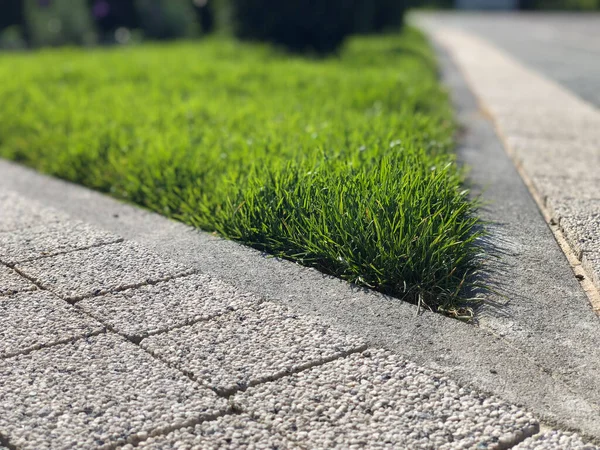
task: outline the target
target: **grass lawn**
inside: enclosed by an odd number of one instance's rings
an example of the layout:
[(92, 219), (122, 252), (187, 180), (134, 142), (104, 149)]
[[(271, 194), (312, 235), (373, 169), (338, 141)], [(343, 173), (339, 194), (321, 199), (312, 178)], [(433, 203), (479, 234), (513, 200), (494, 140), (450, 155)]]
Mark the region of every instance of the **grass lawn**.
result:
[(325, 59), (290, 57), (268, 46), (243, 44), (221, 38), (201, 41), (89, 50), (64, 49), (0, 55), (0, 155), (53, 175), (92, 187), (174, 218), (365, 286), (452, 314), (465, 281), (477, 268), (479, 231), (475, 205), (467, 199), (453, 152), (454, 121), (448, 98), (437, 81), (435, 57), (421, 34), (409, 28), (400, 35), (351, 38), (339, 55)]

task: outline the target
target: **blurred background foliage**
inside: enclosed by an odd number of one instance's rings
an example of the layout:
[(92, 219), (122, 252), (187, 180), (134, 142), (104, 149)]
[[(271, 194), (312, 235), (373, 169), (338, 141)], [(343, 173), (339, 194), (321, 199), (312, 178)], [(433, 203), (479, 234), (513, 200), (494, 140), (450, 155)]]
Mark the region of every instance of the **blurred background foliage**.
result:
[[(16, 49), (68, 45), (125, 44), (147, 39), (157, 40), (198, 37), (216, 32), (233, 34), (239, 38), (273, 42), (294, 51), (307, 51), (320, 54), (335, 51), (349, 34), (376, 33), (400, 29), (407, 7), (452, 8), (455, 0), (0, 0), (0, 49)], [(600, 0), (519, 0), (520, 9), (532, 9), (600, 10)]]

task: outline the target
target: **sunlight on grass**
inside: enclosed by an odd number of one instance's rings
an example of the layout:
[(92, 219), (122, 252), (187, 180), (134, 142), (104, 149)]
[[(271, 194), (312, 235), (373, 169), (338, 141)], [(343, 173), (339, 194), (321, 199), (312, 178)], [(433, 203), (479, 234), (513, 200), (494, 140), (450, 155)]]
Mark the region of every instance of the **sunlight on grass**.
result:
[(352, 38), (339, 55), (321, 60), (287, 56), (270, 47), (237, 43), (224, 39), (87, 51), (68, 49), (0, 55), (0, 155), (27, 164), (42, 171), (98, 189), (185, 222), (352, 281), (413, 302), (420, 298), (429, 306), (449, 311), (458, 299), (465, 279), (476, 270), (478, 253), (475, 208), (461, 187), (462, 177), (452, 154), (454, 126), (449, 100), (437, 81), (435, 57), (422, 36), (411, 28), (398, 35)]

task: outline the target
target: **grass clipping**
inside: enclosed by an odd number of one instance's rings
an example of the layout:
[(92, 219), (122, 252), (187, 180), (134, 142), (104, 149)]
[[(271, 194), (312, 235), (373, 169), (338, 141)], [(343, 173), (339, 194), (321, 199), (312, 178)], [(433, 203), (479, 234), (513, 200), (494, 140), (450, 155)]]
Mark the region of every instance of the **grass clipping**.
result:
[(46, 172), (117, 196), (182, 221), (353, 282), (431, 308), (455, 314), (466, 282), (478, 267), (478, 223), (475, 204), (468, 199), (453, 151), (454, 122), (447, 95), (438, 84), (435, 59), (421, 33), (407, 28), (401, 35), (352, 38), (339, 55), (324, 59), (291, 58), (268, 46), (242, 44), (222, 39), (92, 50), (62, 49), (0, 56), (0, 154)]

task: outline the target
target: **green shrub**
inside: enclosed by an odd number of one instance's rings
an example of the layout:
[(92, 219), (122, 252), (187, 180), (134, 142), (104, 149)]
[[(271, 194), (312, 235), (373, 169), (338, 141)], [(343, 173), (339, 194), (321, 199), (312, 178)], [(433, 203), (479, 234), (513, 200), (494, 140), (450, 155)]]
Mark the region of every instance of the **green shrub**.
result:
[(276, 0), (229, 0), (231, 11), (231, 18), (235, 34), (240, 38), (245, 39), (268, 41), (281, 45), (293, 51), (313, 51), (319, 53), (328, 53), (336, 50), (348, 35), (356, 33), (370, 33), (394, 29), (399, 30), (402, 23), (405, 9), (404, 0), (291, 0), (284, 1)]
[(331, 0), (327, 1), (315, 0), (231, 0), (233, 26), (236, 35), (243, 39), (270, 41), (284, 46), (293, 51), (314, 51), (318, 53), (325, 53), (330, 52), (338, 48), (346, 36), (350, 33), (348, 15), (344, 7), (346, 0)]
[(136, 6), (141, 27), (145, 37), (152, 39), (170, 39), (191, 36), (198, 32), (198, 25), (193, 4), (190, 0), (136, 0)]
[(406, 8), (406, 2), (403, 0), (355, 0), (352, 11), (354, 16), (353, 21), (354, 32), (363, 33), (369, 33), (399, 30), (402, 25)]
[(30, 41), (33, 46), (56, 46), (69, 44), (84, 45), (94, 44), (96, 36), (90, 10), (86, 0), (26, 0), (24, 9), (26, 25)]

